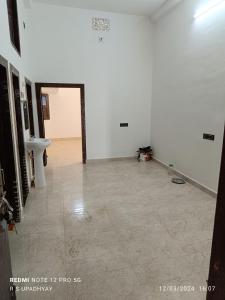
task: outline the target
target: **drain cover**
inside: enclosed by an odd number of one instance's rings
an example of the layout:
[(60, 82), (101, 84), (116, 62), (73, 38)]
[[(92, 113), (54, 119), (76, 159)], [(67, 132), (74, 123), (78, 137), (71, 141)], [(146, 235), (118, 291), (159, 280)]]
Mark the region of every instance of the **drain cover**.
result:
[(185, 184), (186, 183), (184, 179), (180, 178), (172, 178), (172, 182), (176, 184)]

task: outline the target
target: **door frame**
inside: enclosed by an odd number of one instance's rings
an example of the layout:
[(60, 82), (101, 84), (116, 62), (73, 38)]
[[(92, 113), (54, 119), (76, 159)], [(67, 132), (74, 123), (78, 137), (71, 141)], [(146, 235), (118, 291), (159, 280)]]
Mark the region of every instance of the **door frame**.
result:
[[(25, 77), (25, 84), (26, 88), (25, 86), (26, 92), (26, 99), (28, 104), (28, 108), (29, 110), (29, 106), (27, 94), (27, 86), (28, 84), (31, 88), (32, 104), (32, 112), (34, 131), (34, 137), (35, 135), (34, 117), (34, 112), (33, 105), (34, 107), (33, 98), (32, 83), (29, 79)], [(30, 129), (29, 127), (30, 133), (30, 134), (32, 137), (31, 132), (31, 127), (30, 122), (31, 124), (30, 117), (30, 111), (29, 114), (29, 123)]]
[(35, 83), (36, 92), (37, 108), (37, 109), (39, 128), (39, 133), (41, 138), (45, 138), (45, 133), (44, 122), (42, 113), (41, 98), (41, 89), (44, 88), (78, 88), (80, 89), (81, 113), (81, 119), (82, 139), (82, 158), (83, 164), (86, 164), (87, 159), (86, 142), (86, 127), (85, 106), (85, 85), (83, 84), (62, 83), (44, 83), (39, 82)]
[[(29, 127), (30, 137), (35, 137), (35, 130), (34, 113), (34, 98), (33, 91), (32, 87), (33, 87), (32, 81), (30, 81), (26, 76), (25, 78), (25, 82), (26, 98), (28, 106), (29, 116)], [(31, 179), (30, 181), (31, 187), (35, 187), (35, 181), (34, 176), (35, 178), (34, 172), (35, 174), (34, 165), (34, 159), (33, 150), (31, 153), (31, 158), (30, 156), (31, 162), (31, 166), (32, 170)], [(31, 89), (31, 107), (30, 106), (28, 97), (27, 92), (27, 85), (29, 85)], [(31, 126), (31, 121), (30, 117), (32, 117), (33, 120), (32, 121), (33, 125), (32, 123), (33, 128), (32, 129)], [(31, 132), (31, 131), (33, 129), (33, 136)], [(32, 113), (32, 116), (30, 116), (30, 113)], [(30, 107), (31, 108), (31, 112), (30, 109)]]
[[(10, 246), (8, 236), (8, 227), (5, 221), (0, 220), (0, 227), (1, 235), (4, 236), (4, 247), (0, 246), (0, 260), (2, 260), (0, 264), (4, 272), (3, 277), (0, 283), (0, 287), (1, 297), (9, 299), (16, 299), (15, 288), (14, 290), (13, 284), (10, 284), (10, 279), (13, 275), (12, 274), (12, 268), (10, 250)], [(14, 166), (15, 170), (15, 174), (17, 181), (17, 188), (20, 197), (20, 189), (18, 181), (18, 173), (16, 161), (16, 151), (14, 141), (14, 136), (13, 117), (11, 102), (11, 90), (10, 86), (9, 67), (8, 61), (0, 55), (0, 63), (6, 70), (7, 81), (8, 93), (9, 108), (10, 114), (11, 132), (12, 137), (13, 155)], [(2, 178), (0, 174), (0, 195), (4, 191)], [(8, 278), (4, 278), (6, 274), (4, 268), (8, 271)], [(21, 209), (19, 209), (19, 219), (21, 216)], [(0, 170), (1, 168), (1, 161), (0, 163)], [(19, 202), (21, 199), (19, 197)], [(6, 254), (6, 256), (2, 255)]]
[[(0, 261), (1, 271), (3, 272), (2, 277), (0, 281), (0, 291), (2, 299), (6, 299), (8, 300), (13, 299), (17, 299), (12, 297), (14, 295), (15, 297), (15, 290), (11, 284), (10, 282), (10, 278), (12, 278), (12, 265), (11, 260), (10, 247), (8, 235), (8, 226), (5, 219), (0, 219)], [(4, 192), (3, 181), (2, 175), (0, 173), (0, 196), (2, 196)], [(1, 161), (0, 163), (0, 170), (1, 168)]]
[(17, 72), (18, 72), (11, 64), (9, 65), (7, 60), (3, 57), (0, 54), (0, 64), (6, 68), (7, 77), (8, 91), (9, 100), (10, 114), (10, 119), (12, 131), (12, 136), (14, 148), (14, 158), (15, 168), (16, 166), (16, 158), (18, 154), (17, 150), (18, 148), (18, 143), (16, 134), (14, 131), (15, 126), (13, 125), (16, 123), (14, 107), (12, 104), (11, 100), (13, 96), (13, 93), (11, 87), (11, 71), (13, 67)]
[[(9, 69), (10, 73), (11, 86), (11, 90), (10, 88), (11, 94), (13, 111), (13, 119), (15, 131), (15, 135), (14, 138), (16, 142), (17, 154), (19, 156), (17, 156), (19, 164), (18, 166), (19, 168), (20, 191), (21, 195), (21, 207), (24, 207), (27, 199), (26, 199), (24, 203), (23, 179), (22, 178), (22, 167), (20, 161), (20, 154), (19, 145), (18, 134), (18, 130), (17, 121), (18, 123), (16, 112), (16, 103), (14, 93), (13, 79), (13, 75), (17, 77), (18, 77), (19, 86), (20, 98), (20, 100), (21, 122), (23, 139), (23, 144), (25, 156), (26, 157), (25, 137), (24, 118), (22, 110), (21, 93), (21, 80), (19, 71), (11, 64)], [(28, 179), (28, 168), (27, 163), (26, 161), (26, 165), (27, 181)], [(28, 197), (29, 196), (25, 197), (28, 198)]]
[[(8, 91), (9, 100), (10, 116), (10, 121), (12, 130), (12, 134), (14, 155), (14, 161), (16, 172), (17, 178), (17, 182), (20, 177), (20, 176), (17, 169), (17, 164), (16, 157), (18, 157), (18, 146), (17, 135), (15, 131), (15, 127), (14, 124), (16, 124), (15, 113), (14, 106), (11, 101), (13, 96), (13, 92), (11, 88), (11, 78), (12, 78), (11, 74), (11, 70), (14, 68), (14, 70), (18, 72), (10, 63), (10, 65), (9, 65), (7, 60), (3, 57), (0, 54), (0, 64), (6, 68), (7, 77)], [(18, 187), (19, 193), (20, 193), (19, 181), (18, 183)]]
[(208, 288), (215, 287), (215, 290), (211, 291), (209, 290), (207, 294), (207, 300), (225, 300), (225, 283), (224, 285), (225, 279), (225, 125), (224, 127), (224, 136), (223, 143), (221, 164), (219, 184), (217, 201), (215, 217), (213, 237), (211, 253), (211, 258), (209, 272), (208, 283)]
[(9, 64), (9, 63), (4, 57), (0, 55), (0, 64), (6, 68), (7, 78), (8, 91), (9, 103), (10, 116), (11, 130), (12, 135), (13, 151), (13, 157), (15, 169), (17, 183), (18, 197), (19, 203), (18, 212), (19, 216), (18, 217), (18, 221), (20, 221), (23, 213), (22, 193), (21, 180), (21, 176), (20, 167), (18, 163), (19, 159), (18, 143), (17, 136), (16, 118), (15, 115), (14, 97), (12, 87), (12, 71), (20, 73), (15, 69), (13, 65)]

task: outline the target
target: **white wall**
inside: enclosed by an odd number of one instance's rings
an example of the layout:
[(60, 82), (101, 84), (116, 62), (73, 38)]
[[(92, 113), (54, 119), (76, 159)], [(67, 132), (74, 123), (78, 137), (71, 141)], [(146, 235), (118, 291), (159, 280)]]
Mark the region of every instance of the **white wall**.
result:
[[(30, 46), (29, 42), (31, 33), (30, 21), (29, 14), (29, 10), (25, 9), (24, 4), (23, 6), (22, 0), (17, 0), (18, 6), (19, 25), (20, 33), (21, 55), (20, 57), (13, 47), (10, 39), (9, 28), (7, 8), (6, 0), (0, 0), (0, 42), (1, 40), (0, 47), (0, 54), (18, 69), (21, 74), (21, 81), (23, 78), (23, 76), (31, 77), (31, 71), (30, 64), (31, 54), (29, 46)], [(26, 29), (22, 26), (24, 21), (26, 25)]]
[[(152, 61), (151, 26), (149, 18), (78, 9), (44, 4), (34, 3), (32, 11), (33, 35), (31, 42), (32, 46), (31, 50), (33, 58), (32, 63), (33, 77), (35, 81), (48, 82), (85, 83), (86, 100), (87, 152), (88, 159), (113, 157), (134, 156), (138, 147), (150, 143), (150, 112)], [(91, 30), (91, 17), (108, 17), (111, 21), (111, 31), (104, 34), (104, 42), (100, 43), (97, 38), (100, 34)], [(120, 122), (129, 122), (129, 128), (120, 128)]]
[(50, 120), (45, 120), (45, 133), (47, 138), (66, 138), (81, 137), (81, 116), (80, 93), (80, 88), (43, 88), (41, 92), (48, 94), (49, 96), (50, 116)]
[[(154, 56), (152, 120), (152, 141), (155, 157), (166, 163), (173, 162), (178, 170), (213, 190), (217, 190), (225, 115), (225, 61), (224, 57), (225, 41), (225, 7), (223, 6), (198, 20), (192, 19), (195, 12), (204, 4), (211, 3), (206, 1), (187, 0), (180, 5), (174, 11), (155, 26), (154, 39)], [(215, 134), (216, 138), (215, 142), (206, 141), (202, 139), (203, 132)]]

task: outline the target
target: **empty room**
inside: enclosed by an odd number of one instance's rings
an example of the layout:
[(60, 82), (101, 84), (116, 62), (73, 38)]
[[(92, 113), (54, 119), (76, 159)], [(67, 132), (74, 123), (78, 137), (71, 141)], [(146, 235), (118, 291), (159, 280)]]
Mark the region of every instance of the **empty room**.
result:
[(46, 0), (0, 0), (0, 268), (2, 272), (0, 279), (0, 300), (39, 300), (225, 300), (225, 63), (225, 1), (221, 0)]

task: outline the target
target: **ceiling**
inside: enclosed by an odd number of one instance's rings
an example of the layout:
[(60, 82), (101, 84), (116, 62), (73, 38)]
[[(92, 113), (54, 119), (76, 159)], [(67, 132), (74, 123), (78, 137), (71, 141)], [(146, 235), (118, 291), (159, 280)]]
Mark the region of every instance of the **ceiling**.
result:
[[(96, 10), (113, 12), (130, 14), (139, 15), (146, 15), (150, 16), (160, 8), (168, 0), (33, 0), (31, 2), (51, 4), (55, 5), (75, 7), (77, 8), (92, 9)], [(25, 3), (28, 0), (24, 0)]]

